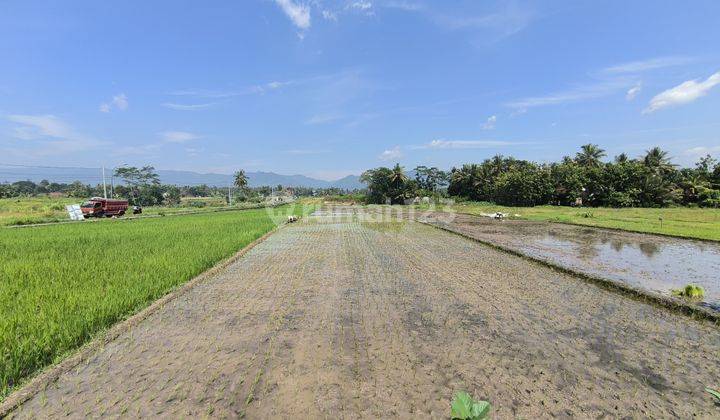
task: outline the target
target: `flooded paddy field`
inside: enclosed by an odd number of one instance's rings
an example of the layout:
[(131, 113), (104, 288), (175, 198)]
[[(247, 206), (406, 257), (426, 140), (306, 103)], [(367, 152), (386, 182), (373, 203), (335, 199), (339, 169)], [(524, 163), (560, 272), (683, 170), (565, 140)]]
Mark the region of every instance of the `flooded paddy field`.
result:
[(688, 284), (695, 284), (703, 287), (705, 291), (704, 305), (720, 311), (720, 243), (675, 238), (555, 223), (509, 220), (496, 220), (485, 217), (457, 214), (451, 217), (441, 213), (427, 213), (421, 216), (424, 220), (490, 243), (502, 246), (532, 257), (585, 274), (626, 283), (630, 285), (666, 295), (671, 295), (671, 289), (679, 289)]
[(212, 279), (200, 283), (106, 345), (10, 414), (16, 418), (121, 416), (126, 417), (363, 418), (448, 418), (453, 393), (462, 390), (493, 403), (492, 418), (601, 417), (714, 418), (719, 410), (703, 389), (720, 379), (720, 329), (712, 323), (697, 320), (611, 292), (545, 266), (417, 222), (356, 220), (360, 216), (319, 212), (276, 232)]

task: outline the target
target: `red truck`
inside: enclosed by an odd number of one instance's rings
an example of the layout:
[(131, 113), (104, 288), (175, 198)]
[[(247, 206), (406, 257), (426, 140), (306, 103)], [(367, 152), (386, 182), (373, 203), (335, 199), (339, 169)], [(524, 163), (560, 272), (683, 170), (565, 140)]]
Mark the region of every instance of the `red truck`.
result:
[(104, 217), (123, 216), (128, 208), (128, 200), (107, 199), (99, 197), (94, 197), (81, 205), (81, 210), (85, 218), (96, 217)]

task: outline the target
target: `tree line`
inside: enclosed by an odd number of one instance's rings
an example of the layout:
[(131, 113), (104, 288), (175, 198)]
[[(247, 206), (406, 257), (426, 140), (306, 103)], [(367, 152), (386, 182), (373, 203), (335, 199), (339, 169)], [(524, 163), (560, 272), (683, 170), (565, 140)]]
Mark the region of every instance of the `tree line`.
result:
[(701, 157), (693, 168), (678, 168), (671, 160), (667, 152), (657, 147), (650, 149), (641, 157), (632, 159), (624, 153), (605, 163), (602, 159), (607, 156), (605, 151), (595, 144), (586, 144), (572, 157), (566, 156), (559, 162), (545, 164), (498, 155), (479, 163), (465, 164), (448, 172), (422, 166), (416, 167), (413, 178), (407, 176), (399, 163), (392, 168), (374, 168), (363, 173), (360, 180), (368, 185), (367, 201), (371, 203), (405, 203), (417, 196), (447, 196), (476, 201), (483, 201), (512, 206), (559, 205), (577, 205), (620, 207), (661, 207), (675, 205), (710, 207), (720, 207), (720, 163), (709, 155)]
[[(153, 166), (135, 167), (117, 167), (112, 176), (120, 181), (115, 185), (92, 185), (76, 181), (69, 183), (61, 183), (44, 180), (37, 182), (27, 180), (10, 183), (0, 183), (0, 198), (11, 198), (46, 195), (55, 193), (84, 200), (93, 197), (102, 197), (107, 189), (108, 198), (126, 199), (133, 205), (149, 206), (158, 205), (178, 205), (183, 197), (213, 197), (228, 201), (228, 187), (209, 186), (205, 184), (190, 186), (180, 186), (162, 183)], [(262, 202), (264, 198), (274, 193), (284, 193), (288, 188), (282, 185), (253, 187), (248, 187), (248, 177), (242, 169), (233, 174), (233, 187), (230, 192), (233, 203), (242, 202)], [(292, 187), (292, 194), (298, 196), (324, 196), (333, 195), (340, 196), (346, 194), (347, 190), (336, 188), (320, 188)], [(200, 201), (195, 205), (203, 205)]]

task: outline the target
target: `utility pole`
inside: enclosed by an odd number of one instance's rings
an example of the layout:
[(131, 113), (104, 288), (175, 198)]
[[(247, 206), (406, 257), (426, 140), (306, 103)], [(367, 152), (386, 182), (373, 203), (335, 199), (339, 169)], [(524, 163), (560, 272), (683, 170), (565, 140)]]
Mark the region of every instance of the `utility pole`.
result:
[(228, 202), (230, 207), (232, 204), (231, 191), (231, 187), (232, 186), (228, 185)]
[(105, 168), (103, 165), (102, 170), (103, 189), (104, 194), (104, 198), (107, 199), (107, 192), (105, 174)]

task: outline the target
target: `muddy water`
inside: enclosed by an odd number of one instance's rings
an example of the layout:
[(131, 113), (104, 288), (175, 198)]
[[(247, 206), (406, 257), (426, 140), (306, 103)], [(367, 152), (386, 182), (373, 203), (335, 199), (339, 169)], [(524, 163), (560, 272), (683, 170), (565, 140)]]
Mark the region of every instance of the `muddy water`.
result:
[(458, 214), (450, 223), (443, 223), (456, 230), (462, 231), (480, 239), (513, 249), (529, 256), (591, 275), (623, 282), (638, 287), (668, 295), (672, 289), (681, 288), (690, 283), (702, 286), (706, 290), (703, 304), (720, 311), (720, 244), (705, 242), (607, 230), (577, 226), (537, 222), (515, 221), (499, 221)]

